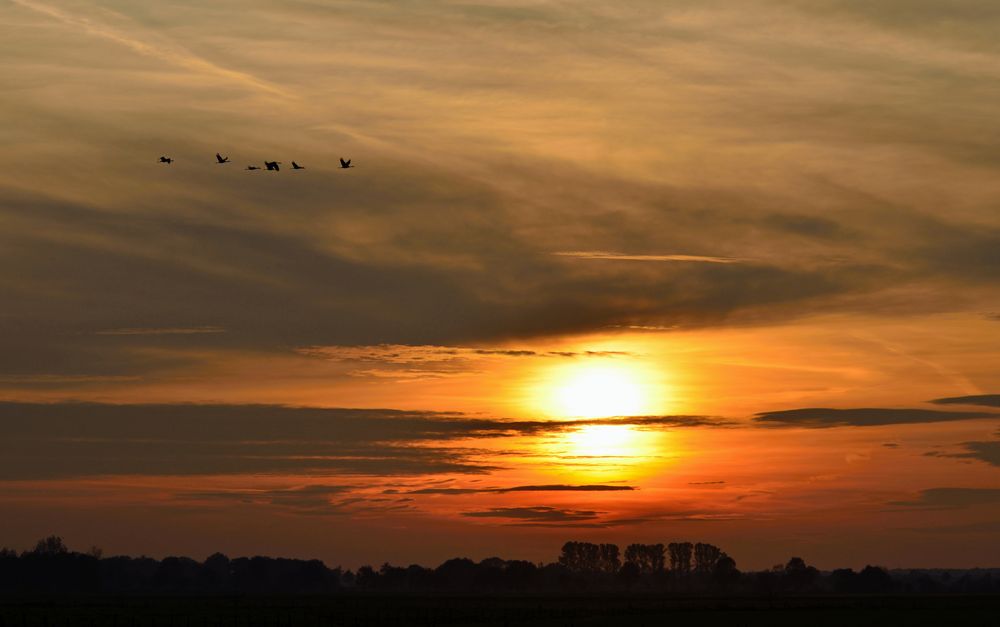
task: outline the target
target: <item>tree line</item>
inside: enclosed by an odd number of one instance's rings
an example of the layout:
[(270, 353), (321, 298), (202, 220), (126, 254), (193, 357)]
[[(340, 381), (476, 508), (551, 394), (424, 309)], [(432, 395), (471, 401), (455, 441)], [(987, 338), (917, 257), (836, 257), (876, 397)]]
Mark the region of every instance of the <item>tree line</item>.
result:
[(478, 562), (465, 558), (453, 558), (432, 569), (421, 565), (397, 566), (386, 563), (379, 567), (363, 566), (356, 571), (327, 567), (322, 561), (264, 557), (260, 556), (233, 558), (217, 552), (200, 562), (186, 557), (153, 558), (120, 556), (105, 557), (97, 547), (83, 553), (70, 550), (58, 536), (51, 536), (22, 552), (0, 548), (0, 594), (318, 594), (519, 593), (528, 594), (595, 593), (758, 596), (844, 594), (1000, 593), (1000, 569), (891, 571), (871, 565), (857, 572), (846, 568), (823, 573), (797, 557), (764, 571), (740, 572), (733, 557), (709, 543), (629, 544), (623, 554), (617, 545), (573, 541), (565, 543), (556, 561), (547, 563), (489, 558)]

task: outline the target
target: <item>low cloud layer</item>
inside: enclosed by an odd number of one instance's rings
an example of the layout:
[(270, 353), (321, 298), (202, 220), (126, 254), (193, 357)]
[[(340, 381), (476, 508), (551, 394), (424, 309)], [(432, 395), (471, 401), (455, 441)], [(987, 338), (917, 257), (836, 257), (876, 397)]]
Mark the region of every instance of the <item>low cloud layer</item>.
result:
[[(599, 484), (587, 485), (565, 485), (555, 484), (553, 485), (537, 485), (519, 486), (504, 488), (459, 488), (437, 487), (424, 488), (403, 492), (407, 494), (458, 495), (473, 494), (484, 494), (491, 493), (500, 494), (522, 492), (610, 492), (633, 491), (636, 487), (624, 485), (603, 485)], [(399, 493), (397, 490), (388, 491), (388, 493)]]
[(773, 427), (795, 427), (818, 428), (847, 427), (869, 427), (908, 424), (921, 424), (993, 418), (1000, 419), (1000, 414), (983, 412), (940, 411), (936, 410), (879, 408), (838, 409), (822, 408), (804, 408), (760, 413), (752, 419), (757, 425)]
[[(648, 429), (714, 426), (719, 422), (705, 417), (661, 416), (563, 421), (509, 421), (471, 417), (455, 413), (384, 410), (303, 408), (261, 405), (113, 405), (90, 403), (33, 404), (0, 402), (0, 479), (30, 479), (105, 475), (170, 475), (272, 473), (411, 475), (447, 473), (483, 474), (500, 469), (496, 464), (481, 461), (483, 452), (468, 443), (486, 439), (558, 433), (594, 425), (625, 425)], [(541, 489), (547, 486), (523, 486), (512, 490)]]
[(973, 405), (989, 407), (995, 407), (1000, 408), (1000, 394), (986, 394), (982, 395), (974, 395), (936, 399), (930, 402), (943, 405)]
[(912, 508), (934, 510), (961, 509), (969, 507), (985, 505), (1000, 505), (1000, 489), (986, 488), (973, 488), (944, 487), (921, 490), (916, 498), (909, 500), (891, 501), (890, 505), (903, 508)]
[(1000, 440), (990, 440), (986, 441), (970, 441), (960, 444), (962, 451), (958, 452), (930, 451), (924, 454), (931, 457), (951, 458), (955, 459), (980, 461), (993, 466), (1000, 467)]
[(497, 518), (515, 521), (549, 525), (553, 524), (558, 526), (562, 523), (573, 523), (596, 520), (599, 516), (600, 512), (589, 510), (582, 510), (566, 509), (547, 506), (534, 506), (530, 507), (500, 507), (479, 511), (463, 512), (463, 516), (471, 518)]

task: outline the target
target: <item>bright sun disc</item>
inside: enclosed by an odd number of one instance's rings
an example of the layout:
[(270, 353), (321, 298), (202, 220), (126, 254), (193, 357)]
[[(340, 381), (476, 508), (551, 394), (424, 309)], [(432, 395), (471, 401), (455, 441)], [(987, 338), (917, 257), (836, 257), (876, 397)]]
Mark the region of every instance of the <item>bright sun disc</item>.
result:
[(589, 366), (584, 369), (571, 372), (554, 386), (553, 408), (561, 415), (569, 417), (596, 418), (600, 417), (641, 415), (647, 412), (647, 402), (643, 387), (634, 375), (627, 368), (610, 366)]

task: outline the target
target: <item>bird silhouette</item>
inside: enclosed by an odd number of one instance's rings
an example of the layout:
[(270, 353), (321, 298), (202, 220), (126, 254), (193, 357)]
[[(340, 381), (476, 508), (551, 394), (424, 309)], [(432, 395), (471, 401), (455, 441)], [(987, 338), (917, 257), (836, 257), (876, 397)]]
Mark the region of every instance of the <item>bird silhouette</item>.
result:
[(219, 153), (217, 151), (216, 156), (217, 160), (219, 164), (222, 164), (227, 163), (231, 160), (227, 157), (224, 157)]
[(351, 159), (347, 159), (346, 162), (344, 158), (340, 158), (341, 168), (345, 168), (344, 169), (353, 167), (355, 167), (351, 165)]
[(305, 167), (298, 164), (294, 161), (291, 162), (293, 169), (305, 169)]
[(165, 156), (161, 156), (158, 161), (161, 163), (171, 164), (173, 161), (173, 159), (169, 157)]
[(272, 171), (280, 171), (279, 164), (282, 162), (272, 161), (264, 161), (267, 170)]
[(248, 165), (245, 169), (249, 171), (255, 170), (259, 170), (262, 169), (258, 166), (252, 165)]

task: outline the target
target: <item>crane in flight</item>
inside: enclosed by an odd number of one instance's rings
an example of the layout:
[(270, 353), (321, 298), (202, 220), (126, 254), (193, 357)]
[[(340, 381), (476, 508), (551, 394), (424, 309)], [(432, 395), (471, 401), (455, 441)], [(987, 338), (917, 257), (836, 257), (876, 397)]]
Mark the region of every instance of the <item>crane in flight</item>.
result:
[(258, 166), (254, 165), (248, 165), (245, 169), (249, 171), (258, 170), (262, 169)]
[(293, 169), (297, 170), (300, 169), (306, 169), (305, 167), (298, 164), (294, 161), (291, 162)]
[(268, 171), (280, 171), (279, 164), (282, 162), (272, 161), (266, 161), (265, 159), (264, 163)]
[(231, 160), (227, 157), (224, 157), (219, 153), (217, 151), (216, 156), (217, 162), (220, 164), (228, 163)]
[(161, 156), (158, 161), (161, 163), (171, 164), (173, 161), (173, 159), (169, 157), (165, 156)]
[(344, 169), (354, 167), (351, 163), (351, 159), (349, 159), (345, 160), (344, 158), (340, 158), (341, 169), (342, 168)]

